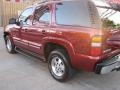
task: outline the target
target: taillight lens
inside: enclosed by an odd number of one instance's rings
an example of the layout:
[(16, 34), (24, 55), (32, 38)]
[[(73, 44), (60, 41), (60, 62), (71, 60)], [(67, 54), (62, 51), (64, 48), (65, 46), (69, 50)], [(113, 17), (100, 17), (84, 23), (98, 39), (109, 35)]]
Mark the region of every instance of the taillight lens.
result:
[(91, 55), (93, 56), (97, 56), (101, 55), (102, 51), (102, 36), (98, 35), (93, 37), (92, 36), (91, 49)]

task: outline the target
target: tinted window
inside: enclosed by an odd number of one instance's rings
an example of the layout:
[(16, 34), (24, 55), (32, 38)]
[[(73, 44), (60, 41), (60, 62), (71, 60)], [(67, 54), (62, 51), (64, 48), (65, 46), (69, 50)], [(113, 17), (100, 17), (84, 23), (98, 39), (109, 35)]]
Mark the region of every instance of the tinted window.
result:
[(19, 22), (22, 22), (23, 24), (27, 24), (27, 22), (29, 18), (33, 13), (33, 8), (29, 8), (25, 10), (24, 10), (20, 16), (19, 18)]
[(35, 14), (34, 21), (41, 22), (49, 22), (50, 20), (50, 10), (48, 6), (41, 6), (41, 7), (35, 10)]
[(48, 22), (50, 21), (50, 12), (48, 12), (44, 13), (40, 18), (39, 21), (43, 21)]
[[(97, 22), (96, 20), (100, 19), (99, 18), (98, 14), (96, 10), (96, 6), (95, 8), (94, 4), (89, 3), (89, 1), (85, 0), (86, 1), (82, 0), (78, 0), (80, 1), (65, 1), (62, 3), (56, 4), (56, 22), (57, 24), (70, 25), (82, 26), (89, 27), (93, 26), (92, 24)], [(94, 19), (94, 17), (90, 15), (94, 15), (93, 14), (98, 18), (96, 19)], [(94, 13), (93, 11), (96, 11), (95, 14)], [(93, 12), (93, 13), (89, 13), (92, 12)], [(92, 5), (94, 6), (91, 6)]]

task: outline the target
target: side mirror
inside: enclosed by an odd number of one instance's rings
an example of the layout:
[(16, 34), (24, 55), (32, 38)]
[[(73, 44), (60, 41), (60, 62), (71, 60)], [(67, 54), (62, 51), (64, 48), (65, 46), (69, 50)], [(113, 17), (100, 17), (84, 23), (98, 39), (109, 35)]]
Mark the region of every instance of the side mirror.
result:
[(14, 18), (10, 18), (9, 20), (9, 24), (16, 24), (16, 19)]
[(18, 18), (16, 21), (16, 25), (20, 26), (21, 24), (22, 23), (18, 21)]

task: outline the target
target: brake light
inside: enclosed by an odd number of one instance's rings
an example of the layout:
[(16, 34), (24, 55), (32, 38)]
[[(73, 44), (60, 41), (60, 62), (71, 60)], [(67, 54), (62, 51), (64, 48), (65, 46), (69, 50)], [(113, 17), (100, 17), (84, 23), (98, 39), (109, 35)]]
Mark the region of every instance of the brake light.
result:
[(98, 35), (93, 37), (92, 36), (91, 49), (91, 55), (93, 56), (97, 56), (101, 55), (102, 51), (102, 36)]

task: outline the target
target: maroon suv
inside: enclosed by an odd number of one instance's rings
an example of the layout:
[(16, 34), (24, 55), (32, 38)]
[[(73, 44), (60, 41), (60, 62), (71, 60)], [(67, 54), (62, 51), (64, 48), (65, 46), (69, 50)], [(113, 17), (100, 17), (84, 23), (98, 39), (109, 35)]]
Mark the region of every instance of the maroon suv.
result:
[(51, 74), (56, 80), (61, 81), (65, 81), (70, 75), (71, 77), (72, 71), (73, 69), (90, 71), (99, 74), (104, 74), (115, 70), (118, 71), (120, 67), (119, 55), (120, 51), (119, 49), (113, 48), (107, 45), (107, 40), (109, 36), (108, 32), (102, 29), (101, 21), (98, 14), (96, 7), (92, 1), (88, 0), (54, 0), (52, 1), (45, 1), (31, 6), (23, 10), (23, 11), (18, 18), (18, 19), (11, 18), (8, 27), (7, 25), (4, 32), (4, 36), (6, 47), (9, 53), (22, 52), (41, 58), (49, 63), (48, 64), (49, 70)]

